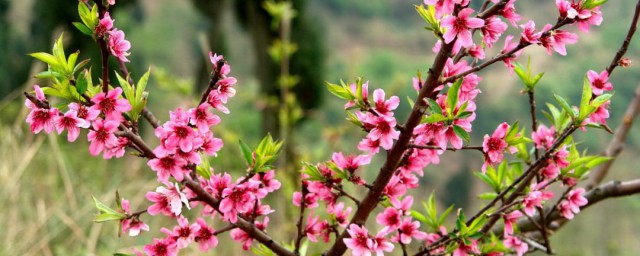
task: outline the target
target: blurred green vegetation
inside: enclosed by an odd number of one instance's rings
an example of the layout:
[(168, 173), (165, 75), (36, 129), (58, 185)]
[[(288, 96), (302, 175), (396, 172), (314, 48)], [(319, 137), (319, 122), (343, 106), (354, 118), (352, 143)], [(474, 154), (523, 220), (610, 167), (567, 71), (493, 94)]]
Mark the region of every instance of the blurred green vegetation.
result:
[[(153, 231), (138, 238), (117, 237), (116, 223), (95, 224), (91, 222), (94, 212), (91, 194), (106, 202), (113, 202), (115, 190), (131, 201), (134, 209), (146, 207), (144, 194), (157, 186), (154, 175), (142, 160), (132, 156), (109, 161), (89, 156), (86, 142), (67, 143), (63, 137), (30, 134), (24, 120), (26, 112), (20, 94), (32, 85), (43, 81), (27, 80), (30, 75), (43, 68), (29, 60), (26, 53), (48, 50), (53, 39), (60, 32), (71, 33), (70, 23), (58, 23), (54, 33), (34, 35), (32, 26), (42, 19), (35, 10), (46, 1), (30, 0), (1, 0), (0, 5), (0, 87), (3, 98), (0, 102), (0, 204), (6, 209), (0, 212), (0, 225), (6, 228), (0, 235), (0, 255), (107, 255), (144, 245), (168, 219), (143, 217), (150, 225)], [(410, 80), (418, 70), (427, 71), (433, 56), (431, 48), (435, 40), (423, 27), (423, 22), (412, 7), (421, 1), (398, 0), (350, 1), (309, 1), (307, 14), (313, 26), (318, 26), (322, 36), (316, 43), (325, 45), (327, 61), (323, 80), (335, 82), (342, 78), (353, 81), (357, 75), (370, 81), (371, 90), (379, 87), (399, 96), (403, 102), (397, 114), (399, 120), (403, 120), (409, 107), (404, 99), (415, 96)], [(169, 110), (194, 104), (191, 94), (198, 91), (186, 89), (198, 80), (199, 64), (207, 58), (202, 53), (198, 39), (207, 33), (207, 22), (189, 1), (140, 0), (118, 10), (114, 16), (117, 26), (123, 29), (132, 43), (132, 68), (135, 77), (152, 65), (149, 106), (159, 119), (167, 120)], [(574, 103), (578, 103), (583, 75), (590, 69), (601, 70), (608, 64), (625, 34), (630, 18), (632, 1), (611, 1), (603, 7), (604, 23), (588, 34), (580, 33), (581, 39), (577, 45), (568, 46), (568, 57), (548, 56), (540, 46), (525, 50), (522, 60), (530, 55), (535, 72), (546, 72), (537, 91), (538, 111), (545, 109), (544, 102), (552, 102), (553, 92), (566, 96)], [(214, 132), (225, 141), (226, 146), (212, 162), (216, 171), (228, 171), (238, 176), (244, 170), (237, 144), (238, 138), (255, 145), (262, 136), (261, 112), (266, 104), (260, 93), (259, 81), (254, 72), (256, 62), (250, 34), (237, 23), (233, 10), (222, 14), (220, 20), (225, 36), (227, 50), (223, 53), (233, 68), (232, 72), (239, 80), (237, 97), (230, 101), (231, 115), (222, 116), (223, 122)], [(552, 238), (554, 248), (559, 255), (636, 255), (640, 250), (640, 222), (635, 217), (640, 209), (640, 198), (630, 197), (605, 202), (585, 211)], [(365, 134), (344, 122), (343, 103), (323, 90), (325, 100), (322, 106), (308, 114), (308, 120), (297, 128), (295, 147), (303, 160), (313, 162), (327, 160), (334, 151), (357, 152), (355, 144)], [(516, 76), (510, 74), (500, 63), (482, 72), (477, 114), (471, 145), (481, 144), (483, 134), (492, 132), (498, 123), (519, 121), (529, 128), (528, 103)], [(476, 151), (443, 154), (441, 165), (427, 167), (419, 190), (410, 191), (417, 199), (424, 199), (435, 190), (441, 205), (453, 203), (471, 213), (482, 203), (475, 200), (474, 195), (487, 190), (470, 173), (479, 169), (482, 159)], [(635, 65), (630, 68), (616, 70), (612, 79), (616, 93), (611, 105), (610, 127), (616, 128), (640, 78)], [(271, 198), (271, 203), (278, 211), (273, 215), (269, 232), (282, 242), (292, 238), (293, 223), (288, 220), (292, 186), (285, 186)], [(629, 179), (638, 177), (640, 131), (634, 128), (621, 155), (608, 179)], [(539, 28), (546, 22), (554, 22), (556, 11), (552, 1), (519, 1), (517, 6), (525, 18), (535, 18)], [(596, 130), (575, 135), (591, 153), (600, 153), (612, 135)], [(221, 236), (220, 255), (244, 255), (238, 244), (230, 243), (227, 234)], [(366, 179), (373, 179), (383, 159), (374, 159), (370, 168), (362, 173)], [(640, 55), (640, 42), (636, 38), (626, 55), (635, 61)], [(94, 58), (95, 45), (88, 43), (82, 46), (81, 58)], [(146, 126), (143, 135), (153, 142), (150, 126)], [(69, 4), (64, 10), (75, 10), (75, 4)], [(184, 254), (197, 254), (195, 247)]]

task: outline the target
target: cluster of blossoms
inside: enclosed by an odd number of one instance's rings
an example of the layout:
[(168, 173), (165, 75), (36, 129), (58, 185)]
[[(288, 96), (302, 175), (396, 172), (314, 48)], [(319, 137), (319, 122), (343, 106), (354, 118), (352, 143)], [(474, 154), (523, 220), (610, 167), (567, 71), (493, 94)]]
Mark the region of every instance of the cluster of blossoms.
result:
[[(375, 89), (369, 100), (369, 83), (360, 81), (336, 90), (335, 94), (347, 100), (345, 110), (356, 110), (349, 118), (367, 133), (357, 146), (359, 154), (334, 153), (329, 161), (313, 165), (307, 163), (302, 171), (301, 191), (293, 192), (293, 205), (301, 208), (298, 243), (305, 237), (311, 242), (330, 242), (332, 233), (356, 255), (384, 254), (400, 247), (404, 250), (412, 241), (419, 241), (427, 254), (451, 253), (457, 256), (483, 253), (486, 241), (474, 235), (452, 239), (452, 235), (468, 225), (459, 211), (456, 230), (449, 233), (446, 228), (432, 219), (427, 232), (419, 230), (425, 219), (411, 209), (414, 200), (408, 191), (418, 187), (424, 169), (431, 164), (438, 164), (444, 151), (464, 149), (476, 117), (476, 98), (481, 92), (478, 86), (482, 78), (473, 72), (479, 70), (477, 61), (485, 59), (485, 52), (498, 43), (510, 24), (521, 31), (519, 41), (512, 35), (505, 36), (503, 47), (493, 60), (503, 61), (511, 73), (518, 72), (516, 62), (525, 46), (540, 45), (550, 54), (566, 55), (566, 44), (577, 43), (578, 35), (558, 28), (575, 23), (582, 32), (602, 22), (600, 7), (584, 5), (585, 1), (555, 0), (560, 16), (556, 25), (547, 24), (539, 31), (531, 19), (524, 24), (515, 7), (516, 0), (491, 0), (498, 8), (492, 12), (471, 9), (469, 0), (423, 0), (433, 12), (430, 23), (439, 40), (432, 49), (443, 56), (440, 74), (428, 89), (420, 74), (413, 79), (413, 86), (424, 98), (417, 102), (421, 116), (412, 128), (399, 125), (394, 114), (400, 103), (398, 96), (388, 97), (383, 89)], [(128, 200), (121, 199), (117, 213), (122, 231), (134, 237), (150, 229), (140, 218), (140, 214), (163, 215), (176, 220), (175, 227), (159, 229), (167, 236), (155, 239), (143, 248), (146, 255), (176, 255), (195, 241), (203, 252), (218, 246), (218, 233), (230, 230), (230, 237), (248, 251), (254, 242), (256, 232), (265, 234), (270, 220), (268, 215), (275, 211), (262, 200), (281, 187), (271, 166), (264, 164), (263, 153), (242, 151), (250, 167), (247, 174), (235, 180), (226, 172), (213, 173), (207, 162), (207, 156), (216, 156), (223, 145), (222, 140), (214, 136), (212, 129), (222, 121), (213, 111), (228, 114), (227, 101), (235, 95), (236, 78), (229, 76), (231, 69), (222, 56), (210, 53), (213, 70), (210, 85), (197, 107), (171, 111), (167, 122), (156, 126), (154, 133), (160, 143), (155, 148), (146, 150), (135, 141), (139, 139), (131, 112), (136, 104), (122, 88), (104, 86), (103, 92), (96, 92), (70, 103), (66, 112), (50, 106), (42, 89), (35, 85), (35, 96), (28, 95), (26, 104), (30, 111), (27, 120), (33, 133), (67, 132), (67, 139), (71, 142), (76, 140), (82, 128), (88, 129), (89, 152), (95, 156), (102, 154), (104, 158), (122, 157), (127, 147), (139, 151), (162, 185), (147, 193), (146, 197), (152, 204), (143, 212), (132, 212)], [(566, 128), (557, 123), (549, 127), (540, 123), (532, 133), (530, 141), (516, 124), (501, 123), (491, 135), (484, 135), (482, 146), (474, 147), (483, 153), (484, 161), (478, 176), (488, 177), (506, 165), (506, 155), (529, 150), (521, 144), (532, 143), (536, 162), (531, 167), (537, 179), (500, 212), (494, 214), (496, 219), (502, 218), (505, 226), (499, 240), (508, 250), (488, 253), (497, 256), (509, 251), (521, 255), (528, 251), (528, 244), (522, 241), (516, 223), (525, 216), (530, 218), (541, 211), (545, 203), (555, 197), (548, 187), (559, 180), (567, 189), (558, 202), (558, 211), (563, 218), (572, 219), (587, 202), (584, 189), (575, 187), (577, 179), (570, 163), (575, 157), (562, 134)], [(345, 186), (349, 184), (372, 191), (375, 187), (367, 182), (358, 170), (370, 164), (381, 148), (389, 153), (395, 150), (401, 139), (408, 143), (396, 165), (392, 166), (389, 181), (380, 186), (382, 198), (375, 198), (375, 204), (384, 207), (374, 218), (381, 227), (374, 235), (360, 222), (348, 222), (354, 209), (340, 199), (348, 198), (361, 207), (361, 202), (346, 191)], [(93, 33), (123, 65), (128, 61), (130, 45), (122, 31), (116, 29), (108, 11), (104, 9)], [(613, 88), (609, 80), (609, 71), (590, 71), (586, 74), (592, 101)], [(572, 127), (584, 129), (586, 125), (605, 125), (608, 116), (608, 98)], [(230, 222), (230, 227), (216, 231), (208, 221)], [(201, 206), (198, 218), (190, 220), (183, 213)], [(493, 184), (496, 192), (504, 191), (502, 198), (512, 189)], [(481, 41), (474, 42), (473, 35), (478, 30), (481, 34)], [(346, 235), (341, 240), (338, 233), (341, 227)], [(462, 60), (469, 55), (473, 61)], [(531, 160), (527, 153), (525, 163)]]

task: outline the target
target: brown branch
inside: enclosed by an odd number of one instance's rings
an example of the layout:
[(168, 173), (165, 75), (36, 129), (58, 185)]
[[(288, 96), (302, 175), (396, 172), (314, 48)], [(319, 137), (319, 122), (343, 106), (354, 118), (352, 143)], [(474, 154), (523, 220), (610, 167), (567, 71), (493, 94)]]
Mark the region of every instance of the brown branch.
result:
[(625, 140), (635, 120), (640, 112), (640, 86), (638, 86), (635, 91), (635, 96), (629, 104), (622, 120), (615, 132), (613, 137), (602, 156), (611, 157), (611, 160), (604, 163), (592, 172), (592, 178), (586, 188), (590, 189), (598, 185), (605, 178), (617, 157), (623, 149)]
[[(536, 106), (535, 101), (533, 88), (529, 89), (531, 90), (527, 90), (527, 92), (529, 100), (530, 110), (530, 114), (532, 122), (532, 132), (536, 132), (537, 130), (537, 123)], [(534, 147), (534, 151), (535, 159), (539, 159), (539, 152), (537, 147)]]
[[(237, 220), (238, 221), (234, 224), (245, 232), (251, 237), (258, 241), (270, 249), (275, 253), (279, 255), (290, 256), (295, 256), (296, 254), (286, 248), (275, 241), (269, 236), (264, 232), (258, 229), (254, 224), (247, 221), (239, 215)], [(190, 189), (200, 198), (202, 202), (206, 203), (210, 206), (219, 211), (219, 204), (220, 202), (211, 195), (204, 190), (198, 183), (193, 180), (189, 176), (185, 176), (185, 177), (182, 183)]]
[(610, 76), (615, 68), (620, 65), (619, 63), (622, 58), (626, 52), (636, 30), (637, 26), (637, 22), (639, 18), (640, 14), (640, 1), (638, 1), (635, 8), (635, 12), (632, 21), (625, 39), (610, 64), (606, 69)]
[[(445, 148), (445, 150), (452, 151), (454, 152), (460, 150), (477, 150), (482, 152), (483, 148), (482, 146), (464, 146), (459, 149), (453, 148), (454, 147), (449, 147)], [(429, 149), (442, 150), (442, 148), (438, 146), (432, 145), (421, 145), (411, 144), (408, 146), (412, 148), (423, 149)]]
[[(640, 193), (640, 179), (633, 180), (622, 182), (616, 181), (612, 181), (592, 189), (585, 194), (585, 199), (587, 197), (588, 203), (580, 208), (581, 211), (597, 203), (606, 199), (628, 196)], [(525, 219), (518, 221), (517, 225), (522, 233), (534, 231), (537, 229), (531, 221)], [(552, 222), (565, 219), (556, 211), (548, 217), (547, 223), (549, 228), (554, 229)], [(500, 226), (492, 229), (495, 234), (501, 234), (504, 227)], [(537, 215), (532, 218), (536, 221), (540, 221), (541, 215)], [(546, 207), (545, 212), (553, 211), (553, 209)]]
[(297, 224), (296, 223), (297, 229), (297, 233), (294, 251), (294, 254), (299, 255), (299, 251), (301, 246), (302, 239), (304, 236), (303, 229), (304, 213), (306, 206), (306, 202), (307, 188), (306, 188), (304, 179), (301, 179), (301, 201), (300, 205), (299, 218)]
[(222, 68), (225, 63), (224, 59), (220, 59), (216, 64), (216, 69), (212, 71), (211, 76), (208, 87), (207, 88), (203, 93), (201, 96), (201, 99), (198, 105), (199, 105), (205, 102), (210, 92), (216, 88), (217, 84), (221, 77), (220, 73)]
[[(469, 74), (474, 73), (483, 69), (497, 62), (505, 59), (512, 56), (517, 52), (531, 45), (531, 43), (521, 41), (517, 47), (508, 52), (499, 54), (491, 59), (468, 70), (459, 74), (449, 77), (439, 82), (439, 84), (444, 84), (453, 82), (460, 78), (461, 78)], [(568, 19), (563, 19), (554, 25), (551, 29), (546, 32), (542, 34), (542, 37), (548, 36), (552, 32), (561, 27), (567, 24), (569, 24), (574, 20)]]
[[(415, 104), (410, 114), (398, 139), (387, 155), (387, 158), (373, 184), (372, 189), (369, 190), (362, 201), (358, 205), (356, 212), (349, 223), (363, 226), (370, 214), (376, 206), (382, 194), (383, 190), (390, 180), (401, 159), (409, 145), (414, 129), (419, 123), (423, 115), (423, 110), (427, 108), (424, 98), (429, 97), (435, 97), (434, 90), (437, 86), (437, 82), (445, 65), (448, 55), (452, 48), (452, 44), (447, 44), (442, 46), (434, 61), (424, 85), (421, 89)], [(326, 254), (330, 256), (336, 256), (344, 254), (347, 248), (343, 240), (349, 236), (345, 229)]]
[(233, 224), (231, 224), (219, 230), (217, 230), (212, 234), (215, 236), (216, 236), (223, 233), (231, 230), (237, 228), (237, 226)]

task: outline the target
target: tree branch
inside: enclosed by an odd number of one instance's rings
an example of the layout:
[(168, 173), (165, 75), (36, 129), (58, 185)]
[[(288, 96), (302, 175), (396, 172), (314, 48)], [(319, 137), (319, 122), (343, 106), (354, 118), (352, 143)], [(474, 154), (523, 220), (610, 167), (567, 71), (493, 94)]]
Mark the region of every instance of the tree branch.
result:
[[(254, 224), (247, 221), (239, 215), (237, 221), (235, 225), (239, 228), (246, 232), (249, 236), (255, 239), (270, 249), (275, 253), (279, 255), (290, 256), (295, 256), (295, 254), (284, 247), (275, 241), (269, 236), (264, 232), (256, 228)], [(193, 180), (188, 176), (184, 177), (183, 184), (193, 191), (201, 200), (217, 210), (219, 209), (219, 201), (212, 196), (203, 189), (198, 183)]]
[(637, 22), (640, 16), (640, 0), (636, 5), (635, 12), (632, 21), (625, 39), (610, 64), (606, 69), (610, 76), (615, 68), (620, 65), (620, 61), (626, 52), (636, 30), (637, 26)]
[[(628, 196), (640, 193), (640, 179), (634, 179), (636, 180), (624, 181), (626, 182), (612, 181), (588, 191), (585, 195), (588, 201), (588, 203), (580, 208), (581, 211), (597, 203), (606, 199)], [(517, 225), (522, 233), (534, 231), (537, 229), (531, 220), (526, 219), (518, 221)], [(552, 222), (564, 219), (556, 210), (547, 219), (547, 226), (552, 230), (556, 229), (552, 223)], [(500, 226), (492, 229), (495, 234), (502, 234), (504, 226)], [(534, 221), (538, 222), (542, 219), (539, 214), (533, 217)], [(547, 213), (555, 209), (547, 207), (544, 211)]]

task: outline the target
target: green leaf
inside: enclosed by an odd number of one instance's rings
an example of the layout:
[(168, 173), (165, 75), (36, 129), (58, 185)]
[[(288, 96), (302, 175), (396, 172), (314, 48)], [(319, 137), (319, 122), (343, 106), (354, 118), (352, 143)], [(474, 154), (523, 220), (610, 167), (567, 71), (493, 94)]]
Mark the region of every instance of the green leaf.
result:
[(430, 98), (428, 98), (426, 99), (429, 105), (430, 110), (431, 108), (431, 113), (434, 114), (438, 114), (442, 115), (443, 112), (439, 104), (434, 100)]
[(470, 141), (470, 137), (469, 133), (465, 131), (462, 127), (455, 125), (453, 125), (453, 129), (456, 135), (462, 138), (465, 142), (469, 142)]
[(98, 215), (97, 215), (94, 220), (94, 222), (98, 222), (97, 223), (115, 220), (120, 220), (126, 218), (126, 216), (122, 214), (115, 214), (107, 213), (103, 213)]
[(591, 101), (591, 106), (594, 108), (594, 112), (598, 108), (604, 104), (608, 101), (609, 101), (613, 94), (603, 94), (601, 95), (600, 95)]
[(34, 53), (28, 54), (31, 56), (48, 64), (51, 66), (55, 66), (60, 67), (60, 64), (57, 58), (54, 56), (50, 54), (42, 52), (36, 52), (38, 53)]
[(245, 143), (241, 140), (239, 140), (239, 144), (241, 152), (245, 161), (248, 165), (248, 166), (252, 166), (253, 163), (252, 152), (251, 148)]
[(455, 82), (453, 84), (449, 89), (447, 93), (447, 103), (448, 101), (447, 112), (448, 116), (452, 116), (453, 111), (457, 106), (459, 95), (459, 90), (461, 86), (463, 79), (461, 79), (463, 78), (459, 79)]
[(93, 34), (92, 30), (87, 27), (87, 26), (80, 22), (73, 22), (72, 24), (82, 33), (86, 35), (92, 36)]
[(571, 117), (573, 119), (577, 118), (576, 117), (575, 113), (571, 106), (569, 104), (563, 97), (556, 94), (554, 94), (554, 97), (555, 99), (561, 106)]
[(76, 90), (78, 94), (82, 95), (87, 90), (88, 86), (88, 84), (85, 72), (81, 72), (76, 83)]
[(413, 108), (415, 104), (415, 103), (408, 95), (407, 97), (407, 101), (410, 107), (410, 108), (414, 109)]
[(579, 114), (578, 121), (581, 122), (592, 113), (591, 109), (590, 102), (592, 95), (592, 89), (589, 81), (586, 76), (583, 80), (583, 87), (581, 99), (579, 107)]
[(488, 200), (492, 200), (496, 198), (497, 197), (497, 193), (493, 192), (485, 192), (487, 193), (483, 193), (478, 196), (479, 199)]
[(433, 113), (432, 114), (422, 119), (422, 122), (427, 123), (435, 123), (440, 122), (447, 121), (450, 119), (441, 114)]

